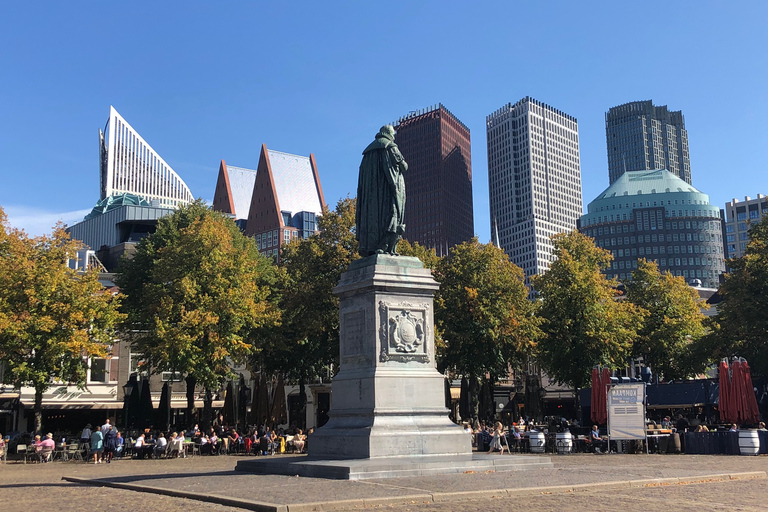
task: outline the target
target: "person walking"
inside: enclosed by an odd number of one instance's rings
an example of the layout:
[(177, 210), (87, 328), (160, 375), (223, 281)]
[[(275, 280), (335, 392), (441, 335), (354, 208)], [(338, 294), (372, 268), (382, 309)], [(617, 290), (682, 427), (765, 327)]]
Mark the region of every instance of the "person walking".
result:
[(500, 422), (496, 422), (494, 426), (494, 430), (490, 446), (488, 453), (492, 453), (493, 451), (497, 449), (500, 451), (500, 455), (503, 455), (504, 451), (504, 447), (502, 443), (502, 438), (506, 443), (506, 438), (504, 430), (502, 425)]
[(90, 444), (91, 442), (91, 452), (94, 458), (94, 464), (102, 463), (102, 456), (104, 449), (103, 443), (104, 437), (101, 431), (100, 432), (100, 427), (96, 427), (95, 431), (91, 435)]

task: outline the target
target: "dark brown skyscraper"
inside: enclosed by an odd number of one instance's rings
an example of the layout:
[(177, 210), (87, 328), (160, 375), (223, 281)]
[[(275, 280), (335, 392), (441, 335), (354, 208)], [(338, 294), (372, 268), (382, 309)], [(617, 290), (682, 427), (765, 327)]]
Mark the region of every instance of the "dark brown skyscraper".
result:
[(469, 129), (441, 104), (421, 111), (413, 112), (399, 119), (395, 125), (397, 132), (395, 141), (408, 164), (408, 170), (405, 174), (407, 197), (405, 215), (406, 232), (405, 239), (436, 250), (438, 255), (445, 255), (450, 247), (471, 239), (474, 235), (470, 134)]

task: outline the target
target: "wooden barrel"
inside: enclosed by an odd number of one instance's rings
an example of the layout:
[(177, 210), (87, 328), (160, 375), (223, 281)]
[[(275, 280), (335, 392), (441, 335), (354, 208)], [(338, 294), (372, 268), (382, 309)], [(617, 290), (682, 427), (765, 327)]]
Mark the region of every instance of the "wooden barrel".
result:
[(669, 436), (668, 449), (668, 453), (681, 453), (681, 442), (679, 433), (674, 433)]
[(545, 435), (543, 432), (539, 432), (531, 431), (528, 435), (531, 453), (544, 453), (545, 447)]
[(759, 439), (757, 431), (753, 430), (739, 430), (739, 447), (741, 455), (758, 455), (759, 451)]
[(556, 446), (558, 454), (566, 454), (572, 452), (572, 436), (570, 432), (562, 432), (556, 434)]

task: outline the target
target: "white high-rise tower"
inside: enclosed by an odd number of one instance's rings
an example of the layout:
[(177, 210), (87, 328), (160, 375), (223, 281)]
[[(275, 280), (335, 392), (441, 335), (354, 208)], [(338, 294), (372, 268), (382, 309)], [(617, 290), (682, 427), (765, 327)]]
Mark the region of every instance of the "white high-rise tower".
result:
[(514, 104), (508, 104), (486, 117), (491, 228), (493, 242), (505, 250), (513, 262), (525, 271), (526, 277), (546, 271), (553, 260), (551, 235), (573, 230), (582, 213), (582, 197), (578, 129), (576, 118), (527, 96)]

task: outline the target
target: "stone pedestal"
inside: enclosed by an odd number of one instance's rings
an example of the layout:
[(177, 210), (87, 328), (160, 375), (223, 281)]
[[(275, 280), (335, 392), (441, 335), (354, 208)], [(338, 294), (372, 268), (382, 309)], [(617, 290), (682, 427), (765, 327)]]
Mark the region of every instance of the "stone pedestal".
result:
[(333, 380), (330, 421), (313, 434), (308, 446), (310, 457), (326, 459), (364, 459), (368, 458), (471, 454), (471, 438), (449, 419), (445, 403), (444, 377), (436, 371), (434, 334), (433, 295), (439, 285), (416, 257), (375, 255), (353, 262), (333, 292), (340, 298), (340, 370)]

